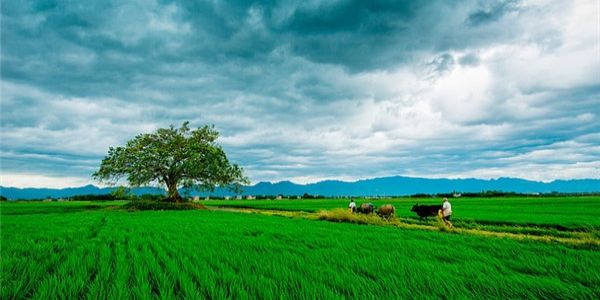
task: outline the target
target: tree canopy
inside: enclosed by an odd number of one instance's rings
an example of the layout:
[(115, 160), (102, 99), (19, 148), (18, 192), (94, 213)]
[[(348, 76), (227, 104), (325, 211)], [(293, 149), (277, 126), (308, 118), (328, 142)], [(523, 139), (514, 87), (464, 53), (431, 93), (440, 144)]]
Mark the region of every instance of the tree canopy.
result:
[(147, 186), (154, 184), (165, 184), (169, 200), (179, 202), (182, 198), (178, 190), (180, 188), (193, 189), (203, 191), (214, 191), (216, 186), (226, 187), (238, 192), (242, 186), (250, 183), (243, 173), (243, 169), (236, 164), (231, 164), (221, 146), (215, 142), (219, 134), (213, 126), (200, 127), (192, 131), (188, 126), (189, 122), (184, 122), (181, 128), (176, 128), (172, 125), (168, 128), (162, 128), (151, 134), (140, 134), (130, 141), (123, 147), (110, 147), (107, 156), (103, 159), (99, 170), (92, 175), (101, 182), (115, 184), (125, 177), (132, 187)]

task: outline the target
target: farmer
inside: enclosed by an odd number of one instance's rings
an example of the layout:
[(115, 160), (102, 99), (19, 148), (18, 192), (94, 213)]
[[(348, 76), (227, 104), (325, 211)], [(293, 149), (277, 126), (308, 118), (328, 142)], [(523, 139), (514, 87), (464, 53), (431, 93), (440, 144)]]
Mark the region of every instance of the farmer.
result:
[(351, 201), (348, 207), (350, 212), (352, 213), (356, 211), (356, 205), (353, 199), (351, 199)]
[(443, 198), (443, 203), (441, 211), (442, 211), (442, 217), (441, 215), (442, 220), (446, 223), (447, 226), (452, 227), (452, 222), (451, 224), (450, 219), (452, 212), (451, 205), (447, 198)]

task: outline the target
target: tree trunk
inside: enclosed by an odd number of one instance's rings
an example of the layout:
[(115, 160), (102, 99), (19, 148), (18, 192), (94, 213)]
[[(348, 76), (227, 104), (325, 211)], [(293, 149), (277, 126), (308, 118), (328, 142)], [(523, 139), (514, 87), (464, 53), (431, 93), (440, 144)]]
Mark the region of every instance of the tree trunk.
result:
[(175, 181), (171, 180), (171, 181), (166, 182), (168, 191), (168, 196), (167, 200), (170, 201), (177, 202), (175, 203), (180, 203), (182, 200), (182, 198), (178, 191), (177, 186), (177, 181)]

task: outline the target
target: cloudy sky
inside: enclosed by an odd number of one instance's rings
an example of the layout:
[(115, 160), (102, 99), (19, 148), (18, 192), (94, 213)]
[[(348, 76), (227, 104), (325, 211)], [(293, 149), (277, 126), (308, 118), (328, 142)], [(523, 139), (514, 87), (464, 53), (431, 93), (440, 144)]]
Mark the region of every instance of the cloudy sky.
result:
[(240, 165), (254, 185), (259, 181), (308, 183), (326, 179), (353, 180), (396, 175), (436, 178), (483, 178), (513, 177), (542, 181), (561, 179), (600, 178), (600, 2), (595, 0), (553, 1), (538, 0), (524, 1), (372, 1), (352, 0), (332, 1), (104, 0), (94, 1), (1, 1), (1, 185), (17, 187), (64, 187), (98, 183), (91, 178), (111, 146), (122, 146), (136, 135), (188, 121), (193, 128), (213, 123), (220, 134), (219, 141), (231, 161)]

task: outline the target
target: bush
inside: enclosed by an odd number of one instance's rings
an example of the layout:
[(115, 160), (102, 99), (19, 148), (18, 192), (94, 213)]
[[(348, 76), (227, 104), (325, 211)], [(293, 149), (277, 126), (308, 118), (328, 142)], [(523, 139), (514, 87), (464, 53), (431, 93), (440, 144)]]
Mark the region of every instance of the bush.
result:
[(350, 212), (348, 209), (342, 208), (338, 208), (331, 210), (321, 210), (317, 212), (317, 219), (335, 222), (355, 223), (360, 224), (381, 225), (388, 222), (383, 220), (375, 214), (370, 215), (355, 213)]
[(86, 205), (85, 208), (85, 209), (89, 210), (93, 210), (102, 208), (102, 206), (94, 204), (90, 205)]
[(166, 202), (152, 201), (142, 200), (140, 201), (132, 201), (123, 205), (122, 208), (123, 208), (129, 211), (136, 211), (153, 210), (157, 211), (172, 210), (186, 210), (205, 209), (204, 205), (195, 203), (191, 203), (187, 202), (181, 203)]

